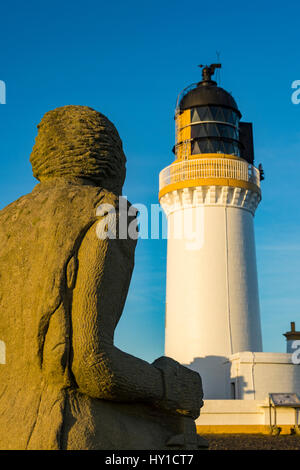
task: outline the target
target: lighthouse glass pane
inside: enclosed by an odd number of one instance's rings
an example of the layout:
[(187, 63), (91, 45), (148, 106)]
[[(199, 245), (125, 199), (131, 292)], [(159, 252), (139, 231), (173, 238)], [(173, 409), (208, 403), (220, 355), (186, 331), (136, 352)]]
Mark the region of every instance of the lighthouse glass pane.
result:
[(213, 120), (213, 118), (209, 107), (208, 107), (203, 108), (205, 109), (204, 118), (203, 120), (205, 121), (209, 121)]
[(216, 121), (225, 122), (227, 122), (226, 118), (225, 120), (224, 112), (224, 108), (219, 107), (218, 110), (217, 114), (216, 115)]
[(206, 123), (201, 124), (196, 124), (191, 126), (191, 138), (215, 137), (223, 137), (238, 140), (239, 137), (237, 129), (231, 126), (224, 124)]
[(209, 108), (211, 115), (212, 119), (210, 119), (214, 121), (218, 120), (217, 118), (219, 110), (219, 108), (214, 106), (213, 106), (209, 107)]
[(237, 140), (239, 140), (239, 132), (238, 128), (234, 128), (233, 131), (233, 136), (234, 136), (233, 138)]
[(226, 122), (228, 122), (232, 124), (235, 124), (235, 119), (234, 114), (232, 110), (224, 110), (224, 112), (226, 115)]
[(194, 156), (195, 154), (208, 153), (222, 153), (226, 154), (239, 156), (240, 154), (238, 143), (225, 141), (218, 139), (210, 138), (204, 139), (206, 138), (201, 138), (200, 140), (196, 140), (192, 141), (191, 152)]
[(221, 152), (219, 151), (221, 150), (220, 143), (222, 144), (222, 142), (218, 141), (211, 141), (212, 148), (212, 152), (215, 153)]
[(239, 118), (237, 114), (232, 110), (226, 108), (222, 108), (223, 119), (222, 120), (223, 122), (227, 122), (232, 124), (236, 126), (238, 126)]
[(194, 141), (193, 143), (192, 141), (191, 149), (191, 153), (194, 154), (198, 154), (202, 153), (199, 145), (199, 141)]
[[(202, 121), (205, 119), (203, 119), (205, 111), (205, 108), (201, 108), (199, 107), (194, 109), (197, 111), (198, 119), (199, 117), (198, 121)], [(193, 121), (197, 122), (196, 119)], [(196, 114), (195, 115), (196, 117)]]
[(228, 108), (213, 106), (203, 106), (201, 107), (196, 107), (191, 109), (191, 122), (212, 121), (222, 122), (227, 123), (233, 124), (234, 126), (238, 126), (239, 122), (239, 117), (236, 112)]
[(212, 120), (211, 115), (207, 106), (203, 106), (205, 107), (199, 107), (197, 108), (197, 112), (199, 117), (199, 121), (208, 121)]
[(238, 144), (236, 143), (234, 143), (233, 146), (234, 146), (234, 150), (233, 154), (239, 156), (240, 156), (240, 149)]
[(231, 126), (221, 124), (217, 124), (218, 132), (219, 130), (219, 135), (222, 137), (233, 139), (237, 139), (237, 133), (236, 129)]
[(231, 122), (231, 115), (230, 117), (231, 111), (229, 109), (223, 108), (222, 107), (222, 111), (224, 116), (224, 121), (227, 122)]
[(219, 127), (219, 125), (215, 124), (208, 124), (208, 135), (211, 136), (220, 137), (221, 135), (221, 131)]
[(228, 142), (224, 142), (224, 147), (225, 153), (230, 154), (234, 153), (233, 152), (233, 150), (232, 143)]
[(234, 133), (234, 128), (233, 128), (230, 126), (219, 124), (218, 123), (218, 127), (220, 135), (220, 136), (228, 138), (231, 138)]
[(206, 128), (205, 124), (201, 125), (195, 125), (191, 127), (191, 138), (195, 138), (206, 137), (208, 136), (207, 128)]
[(201, 121), (200, 117), (198, 112), (199, 108), (192, 108), (191, 111), (191, 122), (197, 122)]
[(231, 111), (229, 111), (228, 116), (228, 122), (233, 123), (231, 124), (235, 124), (235, 120), (234, 113)]
[(238, 126), (239, 121), (239, 117), (238, 116), (235, 112), (231, 111), (230, 110), (229, 117), (229, 121), (227, 121), (235, 125), (236, 126)]

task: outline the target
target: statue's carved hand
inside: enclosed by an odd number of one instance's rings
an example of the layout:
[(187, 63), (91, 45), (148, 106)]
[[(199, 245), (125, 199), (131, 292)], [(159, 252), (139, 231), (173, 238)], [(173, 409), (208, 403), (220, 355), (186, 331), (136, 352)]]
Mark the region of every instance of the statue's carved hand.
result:
[(202, 383), (200, 375), (196, 372), (183, 366), (173, 359), (166, 357), (159, 357), (153, 364), (156, 368), (160, 369), (163, 375), (164, 385), (164, 396), (157, 404), (157, 405), (170, 411), (185, 415), (196, 419), (200, 413), (200, 409), (203, 405), (203, 394)]

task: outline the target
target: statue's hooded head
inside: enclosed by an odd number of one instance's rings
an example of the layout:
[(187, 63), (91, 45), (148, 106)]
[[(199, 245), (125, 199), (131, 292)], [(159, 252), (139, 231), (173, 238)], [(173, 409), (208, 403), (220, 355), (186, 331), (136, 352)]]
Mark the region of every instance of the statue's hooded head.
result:
[(33, 170), (33, 175), (41, 182), (56, 178), (79, 178), (91, 181), (95, 184), (116, 193), (121, 194), (126, 172), (126, 158), (123, 151), (122, 142), (114, 125), (102, 114), (86, 106), (75, 106), (71, 105), (55, 109), (46, 113), (38, 126), (38, 135), (30, 159)]

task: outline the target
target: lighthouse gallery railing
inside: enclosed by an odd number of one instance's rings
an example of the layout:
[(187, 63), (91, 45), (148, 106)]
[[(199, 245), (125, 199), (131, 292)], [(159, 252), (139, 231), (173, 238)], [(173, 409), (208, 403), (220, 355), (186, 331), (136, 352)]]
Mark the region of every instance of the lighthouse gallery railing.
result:
[(161, 171), (159, 177), (159, 189), (160, 191), (168, 185), (184, 181), (203, 179), (218, 179), (223, 178), (243, 181), (255, 184), (260, 189), (260, 173), (258, 169), (245, 161), (227, 158), (194, 158), (196, 159), (182, 161), (178, 163), (174, 163)]

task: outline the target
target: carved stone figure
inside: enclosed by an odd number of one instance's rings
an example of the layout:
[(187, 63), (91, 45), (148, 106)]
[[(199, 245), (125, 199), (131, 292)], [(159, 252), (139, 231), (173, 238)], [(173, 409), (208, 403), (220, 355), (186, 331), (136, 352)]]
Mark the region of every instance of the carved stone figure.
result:
[[(136, 239), (100, 238), (97, 233), (97, 225), (106, 216), (98, 209), (105, 204), (113, 205), (119, 218), (119, 201), (125, 176), (126, 160), (118, 133), (113, 124), (104, 116), (91, 108), (80, 106), (66, 106), (49, 112), (42, 119), (31, 158), (34, 175), (40, 182), (31, 193), (15, 201), (0, 212), (0, 339), (5, 345), (5, 363), (0, 363), (0, 449), (162, 449), (169, 448), (196, 449), (200, 445), (196, 434), (194, 420), (199, 414), (203, 396), (200, 376), (169, 358), (163, 357), (150, 364), (117, 349), (113, 344), (114, 331), (122, 313), (133, 269)], [(136, 217), (131, 215), (128, 219), (128, 225)]]

